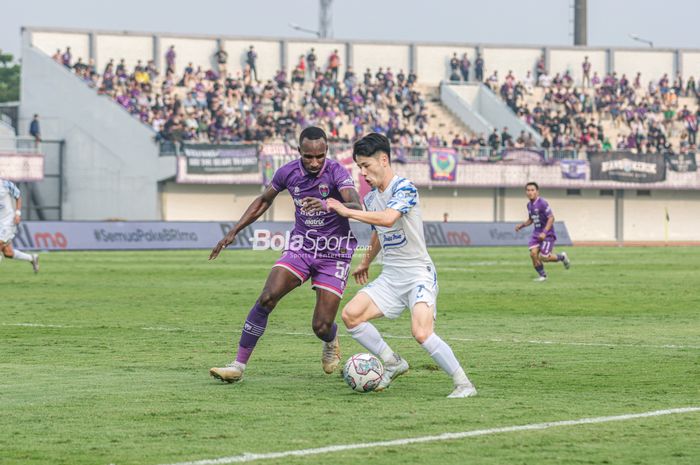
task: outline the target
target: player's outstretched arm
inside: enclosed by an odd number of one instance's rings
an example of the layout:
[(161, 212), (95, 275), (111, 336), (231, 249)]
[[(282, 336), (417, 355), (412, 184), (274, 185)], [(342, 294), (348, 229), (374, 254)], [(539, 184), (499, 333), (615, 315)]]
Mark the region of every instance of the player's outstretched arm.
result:
[(371, 264), (378, 254), (380, 249), (380, 244), (377, 231), (373, 231), (371, 235), (369, 247), (363, 257), (361, 262), (352, 274), (356, 282), (361, 285), (366, 284), (369, 280), (369, 274), (368, 272)]
[(390, 227), (401, 217), (401, 212), (392, 208), (388, 208), (382, 211), (373, 212), (349, 209), (345, 205), (334, 199), (328, 199), (327, 204), (328, 208), (336, 211), (339, 215), (360, 221), (369, 224), (377, 226)]
[[(342, 204), (348, 208), (358, 210), (362, 210), (362, 206), (360, 200), (359, 195), (354, 188), (344, 188), (339, 191), (343, 200)], [(314, 213), (322, 211), (328, 211), (327, 200), (323, 200), (315, 197), (306, 197), (302, 199), (302, 209), (307, 213)]]
[(234, 227), (219, 241), (210, 254), (209, 260), (215, 259), (221, 251), (234, 241), (238, 233), (246, 227), (256, 221), (272, 204), (279, 192), (273, 188), (269, 186), (264, 192), (252, 202)]

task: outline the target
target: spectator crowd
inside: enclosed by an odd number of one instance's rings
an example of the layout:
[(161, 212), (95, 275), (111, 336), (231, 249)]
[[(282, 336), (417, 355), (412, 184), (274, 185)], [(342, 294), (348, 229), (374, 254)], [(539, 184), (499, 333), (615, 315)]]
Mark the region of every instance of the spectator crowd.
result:
[(293, 139), (307, 124), (324, 127), (332, 140), (347, 141), (369, 131), (384, 132), (395, 142), (427, 143), (429, 120), (424, 97), (416, 88), (416, 73), (394, 72), (391, 68), (367, 69), (360, 77), (349, 65), (341, 77), (340, 72), (340, 56), (336, 50), (329, 56), (326, 64), (321, 64), (314, 49), (299, 57), (290, 76), (283, 70), (278, 70), (275, 75), (260, 79), (257, 69), (258, 54), (251, 45), (243, 58), (245, 65), (241, 70), (230, 70), (227, 51), (218, 50), (214, 57), (218, 69), (203, 69), (190, 63), (180, 67), (175, 46), (170, 46), (164, 56), (165, 71), (163, 76), (153, 60), (139, 61), (131, 68), (122, 60), (110, 59), (100, 74), (93, 61), (72, 60), (70, 48), (55, 53), (54, 60), (68, 68), (99, 93), (112, 99), (130, 113), (153, 128), (159, 140), (220, 143), (225, 142), (249, 142)]

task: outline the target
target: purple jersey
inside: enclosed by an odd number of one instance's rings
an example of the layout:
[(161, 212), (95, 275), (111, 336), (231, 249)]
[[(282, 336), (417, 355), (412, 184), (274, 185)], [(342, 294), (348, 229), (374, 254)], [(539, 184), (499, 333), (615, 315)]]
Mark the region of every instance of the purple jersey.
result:
[[(537, 236), (543, 232), (547, 223), (548, 217), (553, 216), (552, 210), (547, 202), (543, 198), (539, 197), (533, 201), (528, 202), (527, 207), (529, 216), (533, 223), (534, 227), (533, 234), (532, 232), (533, 237)], [(546, 234), (546, 238), (556, 239), (556, 238), (553, 226)]]
[(301, 159), (297, 159), (284, 165), (277, 170), (271, 182), (271, 186), (279, 192), (285, 189), (289, 191), (295, 205), (295, 225), (291, 235), (290, 245), (295, 245), (295, 238), (303, 242), (302, 250), (331, 257), (351, 257), (357, 242), (351, 231), (348, 219), (333, 212), (326, 212), (308, 213), (301, 210), (302, 199), (306, 197), (312, 197), (324, 200), (328, 198), (333, 198), (343, 202), (340, 190), (345, 189), (354, 189), (354, 182), (350, 173), (336, 161), (327, 158), (320, 172), (316, 175), (309, 174), (303, 166)]

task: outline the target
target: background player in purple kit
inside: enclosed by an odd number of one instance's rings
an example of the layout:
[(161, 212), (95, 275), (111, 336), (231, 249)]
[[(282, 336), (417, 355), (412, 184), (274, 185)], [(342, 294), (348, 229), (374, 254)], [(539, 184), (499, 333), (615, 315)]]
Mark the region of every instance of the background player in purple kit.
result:
[(326, 134), (319, 127), (308, 127), (300, 134), (299, 149), (301, 157), (279, 168), (264, 193), (251, 204), (236, 225), (213, 249), (209, 259), (215, 259), (221, 251), (234, 241), (237, 234), (260, 217), (270, 206), (278, 194), (285, 189), (289, 191), (295, 204), (295, 225), (285, 250), (270, 272), (261, 294), (249, 313), (244, 324), (235, 361), (225, 367), (210, 368), (210, 375), (228, 383), (240, 381), (254, 347), (266, 328), (269, 315), (281, 298), (310, 278), (317, 295), (312, 324), (315, 334), (324, 341), (322, 363), (324, 371), (329, 374), (339, 366), (340, 356), (335, 317), (345, 288), (352, 255), (356, 246), (356, 240), (352, 234), (348, 220), (327, 208), (325, 199), (332, 198), (342, 202), (348, 208), (362, 210), (360, 200), (350, 173), (336, 161), (327, 159), (328, 144)]
[(554, 215), (548, 203), (544, 199), (539, 196), (539, 186), (534, 181), (526, 184), (526, 195), (529, 200), (527, 207), (529, 218), (524, 222), (516, 226), (516, 232), (525, 227), (534, 224), (534, 229), (528, 245), (533, 265), (539, 276), (535, 281), (544, 281), (548, 278), (544, 268), (543, 262), (562, 262), (565, 268), (569, 270), (570, 262), (566, 253), (556, 254), (552, 253), (556, 239), (556, 235), (553, 227), (554, 223)]

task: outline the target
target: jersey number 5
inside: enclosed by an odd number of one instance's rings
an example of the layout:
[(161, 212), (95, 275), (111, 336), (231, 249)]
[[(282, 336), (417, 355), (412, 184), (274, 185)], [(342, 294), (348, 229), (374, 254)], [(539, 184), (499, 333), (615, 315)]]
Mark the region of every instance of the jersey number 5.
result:
[(334, 276), (340, 279), (345, 280), (347, 276), (350, 266), (350, 265), (351, 264), (339, 261), (337, 262), (336, 263), (336, 267), (337, 270)]

